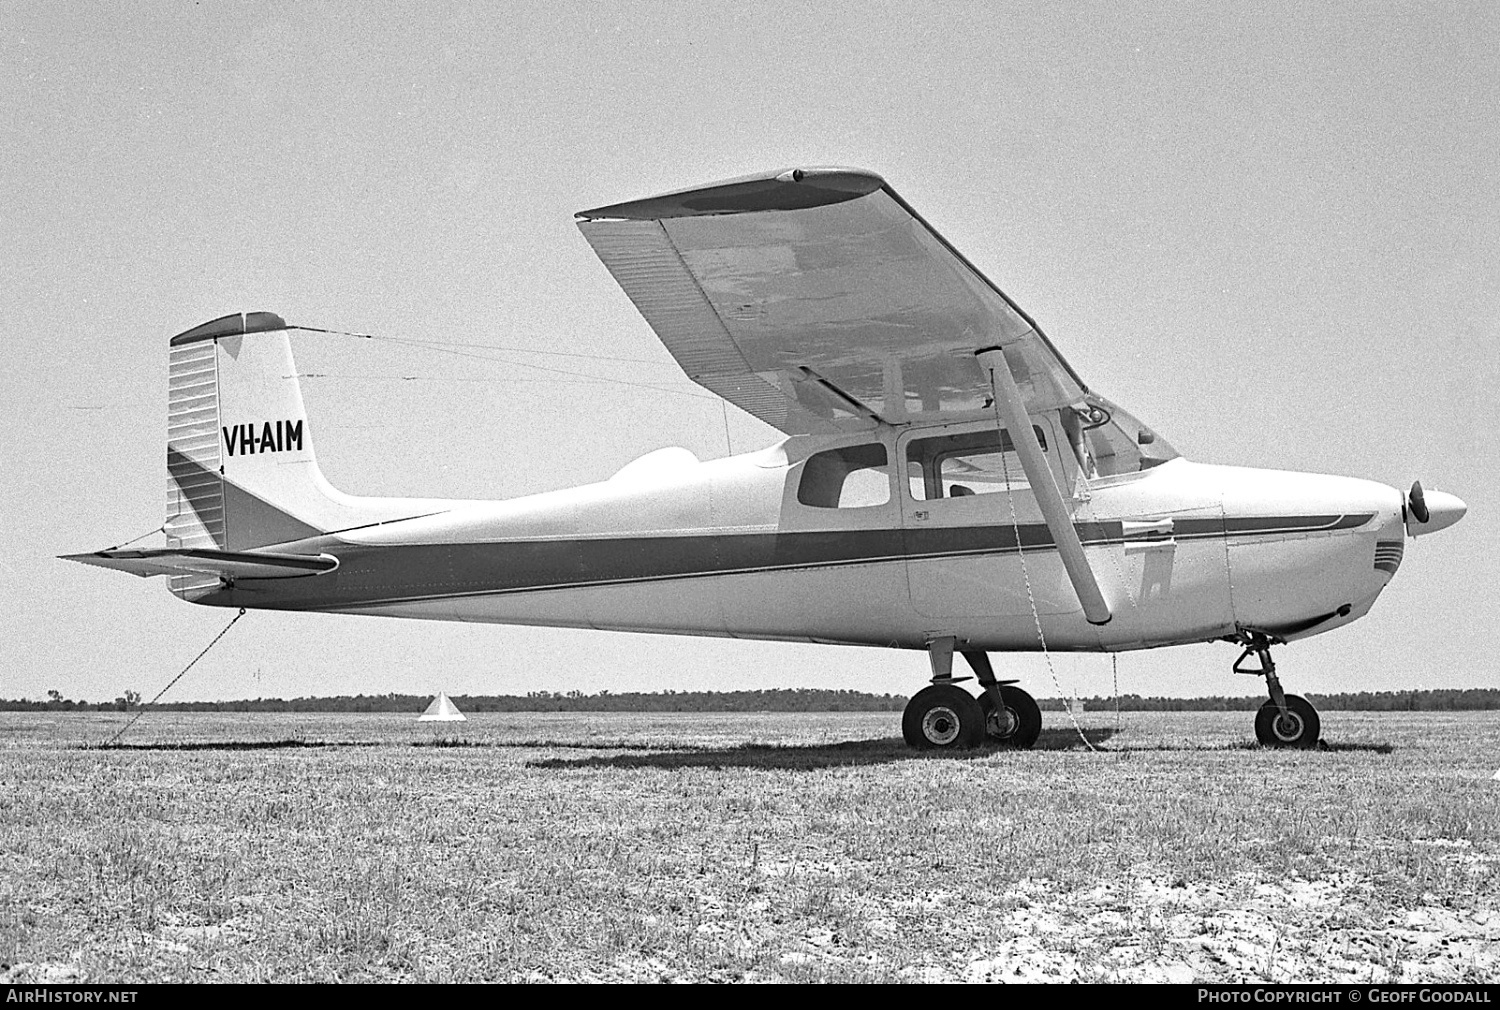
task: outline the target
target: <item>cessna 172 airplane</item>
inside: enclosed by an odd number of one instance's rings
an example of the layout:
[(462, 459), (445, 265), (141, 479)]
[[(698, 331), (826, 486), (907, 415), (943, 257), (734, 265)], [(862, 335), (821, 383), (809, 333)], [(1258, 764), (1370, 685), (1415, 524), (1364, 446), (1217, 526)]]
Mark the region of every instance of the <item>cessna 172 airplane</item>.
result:
[[(1038, 704), (1012, 681), (997, 681), (987, 653), (1026, 650), (1119, 651), (1225, 639), (1244, 649), (1233, 669), (1264, 676), (1269, 696), (1254, 722), (1264, 745), (1308, 748), (1320, 739), (1317, 711), (1280, 687), (1270, 648), (1340, 627), (1364, 615), (1399, 568), (1405, 539), (1455, 524), (1467, 509), (1454, 495), (1340, 477), (1200, 464), (1181, 458), (1162, 437), (1084, 383), (1034, 322), (872, 171), (811, 168), (763, 174), (580, 212), (577, 226), (689, 378), (788, 436), (764, 450), (701, 463), (683, 448), (650, 453), (601, 483), (502, 501), (351, 497), (331, 487), (318, 469), (284, 320), (267, 312), (225, 316), (169, 339), (167, 547), (70, 555), (71, 560), (167, 579), (174, 595), (204, 605), (721, 636), (927, 650), (933, 682), (914, 696), (903, 715), (903, 737), (915, 748), (966, 748), (991, 740), (1027, 748), (1042, 728)], [(975, 671), (978, 697), (952, 673), (955, 652)]]

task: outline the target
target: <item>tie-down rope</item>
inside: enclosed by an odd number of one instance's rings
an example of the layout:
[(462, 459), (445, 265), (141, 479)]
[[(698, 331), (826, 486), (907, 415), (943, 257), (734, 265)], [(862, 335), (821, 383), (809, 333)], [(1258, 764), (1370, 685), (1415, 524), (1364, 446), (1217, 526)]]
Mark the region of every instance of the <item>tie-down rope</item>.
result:
[[(1048, 672), (1060, 699), (1064, 693), (1054, 667), (1047, 645), (1029, 574), (1006, 455), (1003, 440), (999, 452), (1006, 489), (1006, 494), (1027, 596), (1036, 631)], [(1071, 706), (1064, 701), (1064, 707), (1077, 734), (1089, 751), (1098, 752), (1096, 748), (1084, 733)], [(1000, 415), (997, 397), (993, 402), (997, 429), (1005, 431)]]
[(198, 655), (147, 703), (139, 708), (135, 714), (113, 737), (102, 746), (106, 747), (113, 746), (144, 712), (150, 706), (154, 704), (221, 640), (227, 633), (246, 613), (245, 608), (240, 608), (237, 614), (230, 621)]

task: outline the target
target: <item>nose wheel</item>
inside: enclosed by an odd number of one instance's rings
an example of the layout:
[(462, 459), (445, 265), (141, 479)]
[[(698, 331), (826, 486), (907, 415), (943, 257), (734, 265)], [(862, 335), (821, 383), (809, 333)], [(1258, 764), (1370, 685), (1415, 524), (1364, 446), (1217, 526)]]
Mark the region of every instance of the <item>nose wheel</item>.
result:
[(1310, 748), (1316, 746), (1320, 736), (1320, 721), (1317, 711), (1301, 697), (1294, 695), (1284, 695), (1286, 711), (1281, 711), (1273, 700), (1265, 702), (1257, 712), (1255, 720), (1255, 731), (1258, 742), (1263, 746), (1293, 748)]
[[(1321, 729), (1319, 715), (1312, 705), (1300, 696), (1285, 694), (1277, 676), (1274, 662), (1270, 656), (1271, 637), (1262, 634), (1247, 632), (1238, 642), (1244, 646), (1244, 651), (1232, 668), (1235, 673), (1258, 675), (1265, 677), (1269, 699), (1257, 712), (1254, 723), (1256, 738), (1262, 746), (1282, 748), (1310, 749), (1316, 747), (1320, 739)], [(1253, 654), (1258, 660), (1260, 668), (1246, 668), (1245, 663)]]

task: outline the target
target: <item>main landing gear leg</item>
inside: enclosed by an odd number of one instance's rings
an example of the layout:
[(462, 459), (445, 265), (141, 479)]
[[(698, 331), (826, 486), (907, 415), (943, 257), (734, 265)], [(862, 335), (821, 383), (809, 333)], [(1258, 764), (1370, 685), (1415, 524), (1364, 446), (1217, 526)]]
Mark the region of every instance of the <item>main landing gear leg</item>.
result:
[(992, 742), (1021, 749), (1031, 748), (1039, 735), (1042, 723), (1040, 709), (1033, 697), (1021, 689), (1013, 686), (1014, 681), (999, 682), (996, 678), (987, 653), (973, 650), (961, 653), (973, 670), (983, 690), (979, 702), (985, 716), (986, 737)]
[[(1233, 667), (1233, 672), (1264, 676), (1270, 698), (1258, 711), (1255, 718), (1255, 733), (1260, 744), (1271, 747), (1308, 749), (1316, 746), (1320, 738), (1320, 719), (1315, 709), (1300, 696), (1287, 694), (1282, 689), (1270, 651), (1272, 641), (1267, 635), (1248, 632), (1240, 642), (1246, 647)], [(1253, 654), (1258, 660), (1260, 668), (1245, 668), (1244, 664)]]
[(903, 736), (908, 745), (918, 749), (956, 750), (977, 747), (985, 740), (985, 715), (980, 703), (967, 691), (957, 685), (958, 681), (951, 675), (955, 638), (948, 636), (935, 639), (928, 646), (933, 675), (931, 685), (916, 694), (907, 704), (902, 721)]

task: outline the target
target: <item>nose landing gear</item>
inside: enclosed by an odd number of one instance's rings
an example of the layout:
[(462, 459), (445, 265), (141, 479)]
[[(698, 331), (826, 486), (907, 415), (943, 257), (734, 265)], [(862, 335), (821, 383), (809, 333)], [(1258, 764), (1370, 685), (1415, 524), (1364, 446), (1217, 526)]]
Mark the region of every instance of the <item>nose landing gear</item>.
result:
[[(1254, 723), (1257, 740), (1261, 745), (1270, 747), (1310, 749), (1317, 746), (1320, 739), (1320, 718), (1312, 705), (1298, 695), (1284, 694), (1270, 654), (1271, 638), (1261, 633), (1245, 632), (1237, 642), (1245, 647), (1243, 652), (1232, 668), (1235, 673), (1265, 676), (1269, 698), (1257, 712)], [(1259, 660), (1259, 668), (1246, 668), (1244, 664), (1253, 655)]]

